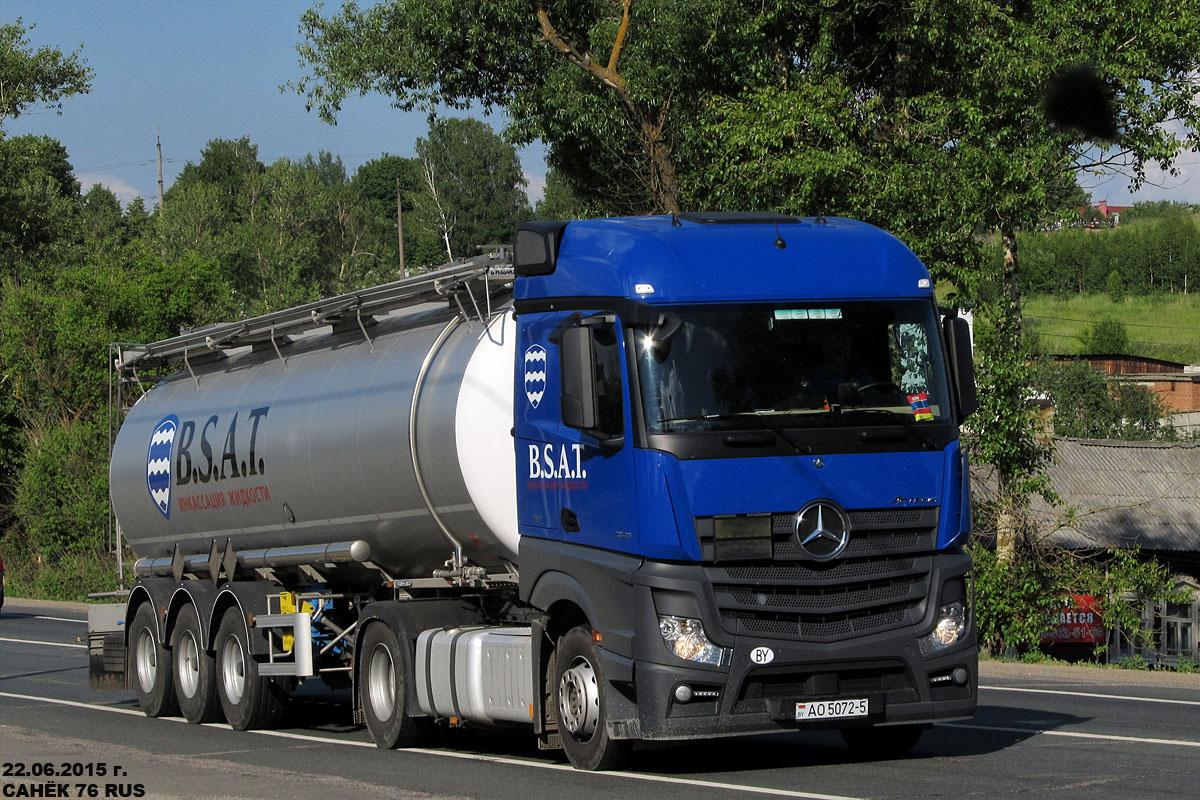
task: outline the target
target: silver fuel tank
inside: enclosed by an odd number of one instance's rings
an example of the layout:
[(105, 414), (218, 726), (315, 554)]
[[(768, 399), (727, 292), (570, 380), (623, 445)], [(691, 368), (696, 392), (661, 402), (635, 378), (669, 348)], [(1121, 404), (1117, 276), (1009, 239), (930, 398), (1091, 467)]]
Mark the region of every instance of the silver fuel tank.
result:
[[(124, 537), (140, 558), (170, 557), (177, 542), (183, 555), (208, 554), (214, 542), (221, 553), (228, 543), (237, 551), (363, 540), (370, 546), (370, 560), (397, 578), (427, 577), (453, 554), (453, 545), (438, 521), (458, 540), (467, 561), (492, 571), (503, 571), (505, 561), (515, 562), (518, 543), (512, 410), (516, 323), (510, 307), (494, 312), (485, 326), (448, 310), (445, 304), (428, 304), (394, 312), (369, 329), (370, 341), (357, 329), (308, 334), (276, 352), (270, 343), (171, 375), (145, 394), (133, 407), (116, 438), (110, 469), (111, 497)], [(410, 439), (410, 418), (415, 410), (415, 448)]]

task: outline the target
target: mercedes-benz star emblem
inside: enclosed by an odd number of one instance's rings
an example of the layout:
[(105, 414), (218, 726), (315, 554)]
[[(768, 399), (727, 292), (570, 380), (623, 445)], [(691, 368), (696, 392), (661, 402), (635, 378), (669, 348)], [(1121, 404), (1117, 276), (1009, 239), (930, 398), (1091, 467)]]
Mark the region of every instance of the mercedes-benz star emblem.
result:
[(818, 500), (810, 503), (796, 513), (794, 523), (796, 534), (796, 541), (801, 550), (815, 560), (829, 560), (840, 554), (848, 544), (850, 531), (849, 520), (840, 507), (830, 501)]

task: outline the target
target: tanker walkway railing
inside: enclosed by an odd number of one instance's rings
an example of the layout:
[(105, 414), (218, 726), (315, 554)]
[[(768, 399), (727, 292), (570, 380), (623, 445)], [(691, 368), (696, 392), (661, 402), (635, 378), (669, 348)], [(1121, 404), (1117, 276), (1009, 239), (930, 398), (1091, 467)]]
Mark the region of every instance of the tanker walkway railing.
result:
[[(490, 311), (490, 297), (507, 289), (512, 279), (511, 258), (506, 250), (452, 263), (424, 274), (231, 323), (222, 323), (184, 332), (180, 335), (149, 344), (118, 344), (113, 366), (124, 375), (136, 377), (136, 370), (180, 364), (190, 368), (190, 359), (230, 349), (272, 341), (277, 350), (280, 337), (341, 323), (357, 323), (369, 343), (370, 339), (366, 329), (371, 317), (409, 306), (451, 298), (466, 317), (471, 315), (459, 296), (462, 291), (468, 295), (473, 310), (482, 322)], [(475, 286), (481, 291), (476, 297)]]

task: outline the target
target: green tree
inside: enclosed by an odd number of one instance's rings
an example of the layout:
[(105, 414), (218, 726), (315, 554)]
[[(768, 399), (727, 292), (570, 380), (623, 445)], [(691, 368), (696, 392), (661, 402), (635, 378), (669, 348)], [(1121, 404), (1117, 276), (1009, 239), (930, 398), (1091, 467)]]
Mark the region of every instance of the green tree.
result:
[(360, 166), (351, 180), (351, 188), (365, 206), (370, 222), (363, 248), (373, 257), (375, 273), (386, 276), (391, 271), (400, 269), (399, 241), (397, 231), (397, 191), (400, 195), (406, 268), (415, 263), (419, 223), (414, 214), (417, 196), (424, 190), (418, 159), (384, 155)]
[(267, 169), (258, 159), (258, 146), (252, 143), (247, 135), (235, 140), (225, 139), (210, 140), (203, 151), (199, 162), (185, 164), (174, 184), (165, 196), (163, 214), (172, 204), (173, 196), (197, 184), (201, 184), (215, 188), (218, 207), (226, 220), (237, 221), (239, 199), (244, 197), (251, 176), (260, 175)]
[(78, 216), (79, 185), (75, 180), (65, 149), (59, 142), (48, 137), (28, 135), (10, 138), (0, 138), (0, 276), (20, 277), (22, 273), (41, 270), (56, 248), (72, 237)]
[(416, 148), (425, 185), (417, 201), (417, 208), (427, 230), (434, 234), (447, 261), (477, 254), (476, 246), (510, 241), (517, 224), (531, 215), (523, 188), (526, 184), (515, 148), (501, 139), (484, 123), (474, 119), (447, 118), (431, 122), (428, 137), (417, 139)]
[(1124, 323), (1114, 320), (1100, 320), (1085, 329), (1080, 337), (1081, 351), (1085, 354), (1121, 354), (1128, 353), (1130, 344)]
[(333, 122), (348, 94), (381, 91), (403, 109), (469, 108), (472, 104), (505, 109), (512, 122), (506, 134), (519, 144), (539, 139), (549, 144), (549, 163), (574, 177), (576, 188), (611, 212), (679, 211), (680, 191), (676, 150), (683, 141), (682, 131), (711, 92), (734, 92), (757, 71), (767, 71), (782, 54), (772, 41), (783, 36), (793, 15), (761, 11), (759, 4), (730, 0), (625, 0), (616, 3), (600, 2), (497, 0), (467, 5), (450, 0), (389, 0), (362, 11), (353, 3), (343, 4), (340, 13), (324, 18), (318, 6), (300, 19), (304, 42), (297, 48), (309, 73), (290, 85), (325, 119)]
[(81, 56), (82, 45), (69, 55), (64, 55), (60, 49), (46, 46), (33, 50), (27, 35), (35, 26), (25, 24), (19, 16), (14, 23), (0, 25), (0, 136), (6, 119), (17, 119), (29, 106), (42, 105), (61, 114), (61, 100), (74, 94), (90, 92), (93, 70), (87, 66)]

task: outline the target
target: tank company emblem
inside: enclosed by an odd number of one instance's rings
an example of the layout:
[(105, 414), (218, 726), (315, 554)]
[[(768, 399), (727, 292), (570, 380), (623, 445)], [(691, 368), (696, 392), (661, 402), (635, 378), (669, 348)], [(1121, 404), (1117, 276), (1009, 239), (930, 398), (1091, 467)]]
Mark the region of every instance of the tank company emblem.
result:
[[(161, 421), (152, 435), (147, 461), (147, 481), (152, 500), (168, 520), (172, 504), (181, 512), (203, 511), (268, 502), (272, 499), (265, 483), (266, 462), (257, 443), (261, 423), (268, 416), (269, 406), (229, 415), (214, 415), (202, 420), (179, 420), (174, 414)], [(256, 477), (255, 485), (235, 484), (236, 488), (219, 488), (213, 484), (223, 481)]]
[(179, 427), (179, 420), (173, 414), (162, 420), (154, 430), (151, 437), (147, 457), (147, 485), (152, 500), (155, 505), (166, 518), (170, 519), (171, 473), (171, 459), (173, 446)]
[(538, 407), (544, 395), (546, 387), (546, 375), (547, 353), (543, 346), (535, 344), (526, 350), (524, 356), (524, 384), (526, 396), (534, 409)]

